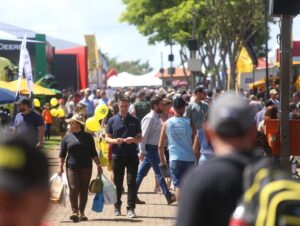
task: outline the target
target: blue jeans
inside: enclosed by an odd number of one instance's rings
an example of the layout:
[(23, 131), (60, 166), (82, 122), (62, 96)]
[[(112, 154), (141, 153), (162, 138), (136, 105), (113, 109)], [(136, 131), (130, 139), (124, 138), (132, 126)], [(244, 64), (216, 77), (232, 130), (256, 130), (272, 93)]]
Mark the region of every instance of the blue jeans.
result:
[(156, 145), (150, 145), (146, 144), (145, 149), (146, 149), (144, 159), (141, 163), (138, 172), (136, 180), (137, 185), (137, 189), (139, 189), (143, 179), (148, 173), (151, 168), (152, 167), (154, 171), (155, 175), (164, 195), (165, 195), (166, 198), (170, 198), (172, 195), (167, 186), (164, 178), (161, 174), (159, 167), (160, 160), (159, 157), (158, 150), (158, 146)]
[(173, 184), (175, 188), (180, 187), (180, 184), (184, 175), (186, 174), (188, 170), (194, 167), (195, 163), (195, 162), (186, 161), (174, 160), (175, 161), (170, 161), (170, 172)]

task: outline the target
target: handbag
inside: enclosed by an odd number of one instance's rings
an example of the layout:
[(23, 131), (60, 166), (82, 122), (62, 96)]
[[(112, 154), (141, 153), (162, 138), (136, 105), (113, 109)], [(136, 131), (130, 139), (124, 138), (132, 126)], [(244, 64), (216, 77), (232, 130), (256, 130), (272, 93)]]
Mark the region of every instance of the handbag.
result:
[(92, 193), (98, 193), (103, 191), (103, 184), (102, 180), (100, 176), (97, 176), (97, 178), (91, 181), (89, 187), (89, 191)]

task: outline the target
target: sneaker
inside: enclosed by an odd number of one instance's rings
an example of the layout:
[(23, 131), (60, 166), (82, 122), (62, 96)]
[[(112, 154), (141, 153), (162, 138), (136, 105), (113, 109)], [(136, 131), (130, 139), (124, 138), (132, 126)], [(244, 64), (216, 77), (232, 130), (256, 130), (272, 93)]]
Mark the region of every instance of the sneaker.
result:
[(176, 198), (174, 194), (173, 193), (170, 197), (166, 198), (168, 205), (169, 205), (175, 202), (176, 200)]
[(136, 198), (136, 204), (146, 204), (146, 202), (141, 200), (137, 197)]
[(128, 209), (127, 212), (127, 216), (130, 218), (136, 218), (137, 217), (133, 209)]
[(121, 212), (120, 209), (115, 209), (114, 214), (114, 216), (121, 216)]

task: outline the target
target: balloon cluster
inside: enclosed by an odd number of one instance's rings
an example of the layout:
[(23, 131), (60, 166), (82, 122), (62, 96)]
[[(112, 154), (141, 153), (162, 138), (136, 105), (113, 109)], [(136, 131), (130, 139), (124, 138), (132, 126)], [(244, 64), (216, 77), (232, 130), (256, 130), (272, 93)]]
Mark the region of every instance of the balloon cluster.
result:
[(55, 98), (51, 98), (50, 103), (53, 108), (50, 110), (50, 114), (54, 117), (63, 118), (65, 115), (65, 113), (63, 109), (61, 108), (54, 108), (57, 107), (58, 103), (58, 100)]
[(106, 117), (108, 113), (108, 109), (107, 105), (103, 104), (96, 106), (96, 108), (94, 114), (94, 116), (87, 119), (86, 122), (86, 128), (90, 131), (94, 132), (98, 132), (100, 129), (100, 125), (99, 120), (101, 120)]

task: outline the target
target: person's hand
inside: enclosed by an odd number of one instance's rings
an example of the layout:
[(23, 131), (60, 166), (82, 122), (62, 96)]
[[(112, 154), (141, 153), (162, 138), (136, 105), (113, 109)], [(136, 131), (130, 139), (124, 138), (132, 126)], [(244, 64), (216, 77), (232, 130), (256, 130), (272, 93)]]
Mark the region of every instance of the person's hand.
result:
[(130, 144), (134, 142), (134, 138), (132, 137), (128, 137), (123, 140), (128, 144)]
[(60, 177), (64, 171), (62, 167), (59, 167), (57, 171), (57, 173)]
[(124, 141), (124, 139), (122, 138), (117, 138), (116, 140), (116, 144), (122, 144)]
[(101, 165), (97, 165), (97, 169), (99, 177), (101, 174), (102, 176), (103, 171)]
[(140, 161), (143, 161), (144, 159), (144, 154), (143, 153), (139, 153), (138, 156)]

